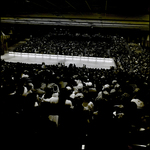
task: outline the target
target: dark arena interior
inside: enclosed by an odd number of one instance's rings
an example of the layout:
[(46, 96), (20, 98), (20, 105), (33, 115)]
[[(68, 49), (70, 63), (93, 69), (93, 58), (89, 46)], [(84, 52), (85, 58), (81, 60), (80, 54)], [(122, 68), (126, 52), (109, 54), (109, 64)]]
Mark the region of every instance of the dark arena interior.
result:
[(1, 103), (0, 107), (1, 123), (1, 136), (3, 149), (30, 149), (71, 150), (146, 150), (150, 149), (150, 59), (149, 20), (150, 6), (148, 1), (120, 0), (5, 0), (1, 2), (1, 41), (0, 51), (1, 59)]

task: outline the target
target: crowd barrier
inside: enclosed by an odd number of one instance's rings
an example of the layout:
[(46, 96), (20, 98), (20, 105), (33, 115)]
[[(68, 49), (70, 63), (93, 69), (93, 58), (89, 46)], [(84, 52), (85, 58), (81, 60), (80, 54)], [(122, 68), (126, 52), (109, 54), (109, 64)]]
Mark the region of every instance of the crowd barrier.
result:
[(33, 58), (31, 57), (42, 58), (46, 58), (55, 59), (70, 60), (80, 60), (91, 61), (106, 62), (113, 62), (113, 59), (111, 58), (107, 58), (95, 57), (91, 57), (77, 56), (61, 55), (44, 54), (30, 53), (13, 52), (9, 52), (9, 55), (12, 56), (28, 57)]

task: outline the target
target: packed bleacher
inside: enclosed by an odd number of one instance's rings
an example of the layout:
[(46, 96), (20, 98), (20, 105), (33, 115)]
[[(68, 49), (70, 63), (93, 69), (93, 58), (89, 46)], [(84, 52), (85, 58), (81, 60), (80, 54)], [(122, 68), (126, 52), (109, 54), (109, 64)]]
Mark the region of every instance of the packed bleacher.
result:
[[(117, 36), (106, 36), (105, 38), (99, 34), (97, 36), (102, 38), (100, 42), (96, 37), (92, 42), (93, 37), (87, 34), (83, 35), (77, 34), (73, 36), (67, 32), (64, 39), (57, 32), (43, 37), (33, 38), (22, 46), (18, 47), (15, 51), (44, 53), (53, 54), (74, 55), (104, 57), (110, 57), (114, 58), (117, 67), (108, 69), (95, 69), (83, 67), (81, 68), (75, 66), (75, 64), (70, 64), (69, 67), (62, 64), (53, 65), (37, 64), (14, 63), (1, 60), (1, 114), (4, 131), (4, 138), (11, 141), (16, 134), (16, 140), (24, 145), (31, 144), (41, 146), (48, 146), (53, 149), (81, 149), (81, 145), (85, 145), (86, 149), (110, 149), (110, 147), (116, 149), (134, 149), (134, 144), (143, 144), (148, 145), (149, 142), (147, 136), (150, 132), (150, 114), (149, 110), (150, 104), (150, 53), (144, 50), (139, 53), (126, 48), (126, 43), (123, 37)], [(56, 33), (60, 38), (56, 38)], [(87, 39), (83, 41), (83, 36)]]
[[(127, 44), (124, 38), (119, 36), (113, 36), (105, 34), (105, 35), (98, 33), (90, 33), (90, 34), (86, 32), (82, 33), (75, 32), (67, 30), (54, 30), (49, 33), (45, 35), (39, 36), (40, 37), (36, 36), (31, 37), (29, 41), (28, 41), (24, 44), (18, 47), (14, 50), (14, 52), (33, 53), (47, 54), (64, 55), (78, 56), (97, 57), (103, 57), (108, 58), (114, 56), (114, 51), (116, 52), (119, 50), (126, 51), (126, 46)], [(129, 53), (127, 52), (129, 51), (125, 52), (123, 53)]]

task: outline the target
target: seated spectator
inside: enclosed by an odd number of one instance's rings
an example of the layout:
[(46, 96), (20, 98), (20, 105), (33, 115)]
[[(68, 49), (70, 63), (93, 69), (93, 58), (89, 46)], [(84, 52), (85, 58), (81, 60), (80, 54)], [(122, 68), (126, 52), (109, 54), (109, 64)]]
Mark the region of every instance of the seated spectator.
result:
[(57, 104), (59, 101), (58, 93), (53, 93), (52, 89), (47, 87), (45, 90), (45, 93), (42, 97), (42, 102), (47, 102), (55, 104)]
[(137, 109), (142, 109), (144, 106), (144, 102), (138, 99), (141, 98), (141, 92), (139, 88), (137, 88), (133, 91), (134, 95), (134, 96), (132, 100), (130, 101), (133, 102), (137, 105)]
[(85, 101), (83, 103), (82, 102), (83, 110), (88, 111), (93, 111), (94, 109), (94, 105), (91, 101), (89, 102)]
[(42, 87), (41, 84), (42, 83), (37, 82), (35, 85), (34, 83), (35, 87), (34, 93), (35, 93), (39, 96), (37, 97), (42, 97), (43, 94), (45, 94), (44, 88), (40, 88)]

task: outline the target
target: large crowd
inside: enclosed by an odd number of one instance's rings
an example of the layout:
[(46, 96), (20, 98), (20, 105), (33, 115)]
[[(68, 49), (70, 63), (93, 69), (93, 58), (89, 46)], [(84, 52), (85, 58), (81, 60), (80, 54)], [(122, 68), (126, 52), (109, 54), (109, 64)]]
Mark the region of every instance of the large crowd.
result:
[(48, 54), (63, 55), (79, 56), (96, 57), (111, 57), (116, 54), (117, 49), (127, 49), (125, 48), (127, 44), (125, 41), (125, 39), (118, 36), (104, 35), (95, 33), (91, 34), (87, 33), (80, 33), (67, 30), (54, 30), (47, 34), (42, 36), (36, 36), (31, 37), (29, 41), (18, 47), (14, 50), (15, 52), (34, 53)]
[[(7, 62), (1, 59), (1, 113), (5, 136), (9, 135), (6, 139), (12, 139), (14, 135), (17, 135), (16, 140), (24, 144), (34, 140), (51, 147), (70, 149), (80, 149), (83, 142), (87, 149), (110, 149), (110, 147), (117, 149), (128, 149), (133, 148), (133, 143), (141, 143), (145, 144), (150, 143), (146, 137), (150, 132), (150, 115), (149, 111), (150, 103), (150, 53), (144, 50), (139, 53), (126, 48), (126, 43), (123, 37), (118, 36), (103, 36), (99, 34), (95, 35), (95, 40), (87, 34), (81, 35), (77, 32), (75, 37), (67, 32), (66, 39), (62, 39), (60, 34), (60, 39), (55, 40), (57, 32), (40, 38), (33, 38), (24, 45), (16, 49), (16, 51), (29, 52), (51, 53), (58, 54), (70, 55), (71, 53), (86, 56), (86, 55), (102, 57), (110, 57), (114, 58), (116, 64), (116, 68), (104, 69), (95, 69), (83, 67), (78, 67), (74, 64), (70, 64), (68, 67), (62, 64), (53, 65), (37, 64), (31, 64)], [(101, 41), (97, 40), (96, 36), (101, 37)], [(23, 137), (28, 137), (24, 142)], [(80, 41), (84, 37), (87, 39)]]

